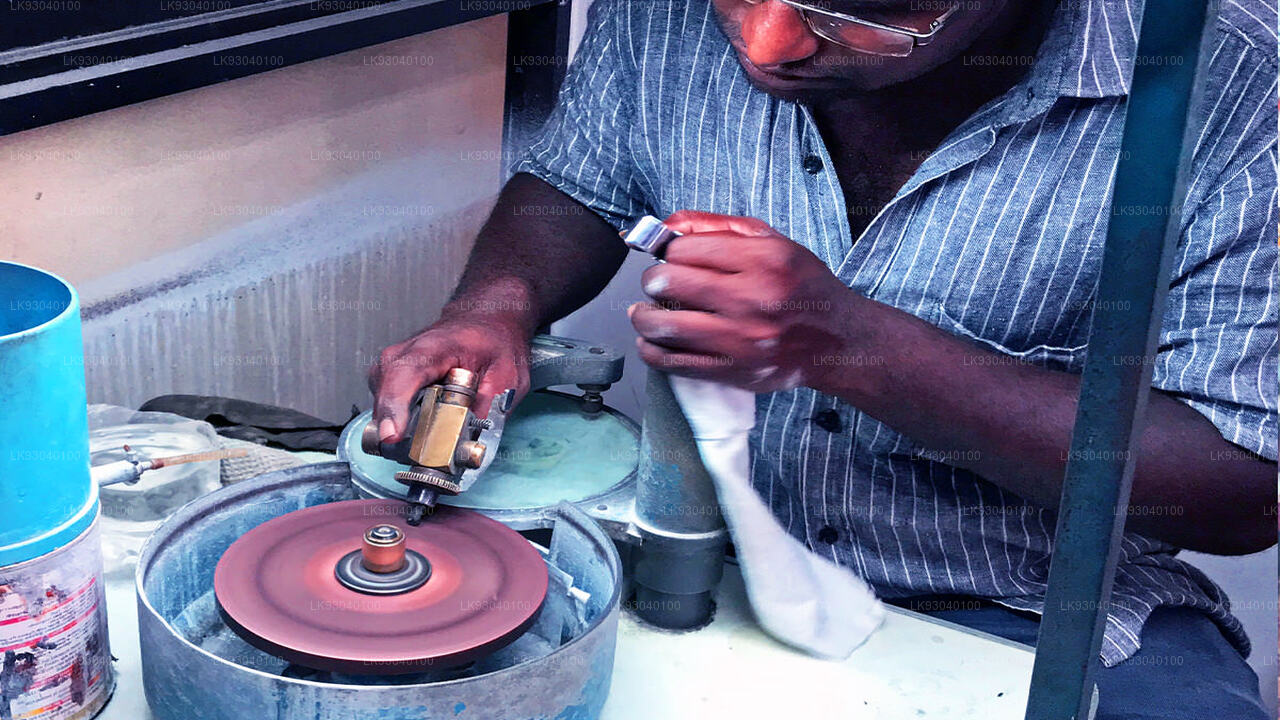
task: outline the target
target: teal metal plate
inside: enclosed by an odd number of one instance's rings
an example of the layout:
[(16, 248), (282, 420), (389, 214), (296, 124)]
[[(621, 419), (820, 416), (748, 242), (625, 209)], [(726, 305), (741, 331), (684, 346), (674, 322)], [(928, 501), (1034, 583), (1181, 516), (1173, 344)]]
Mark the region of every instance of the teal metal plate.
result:
[[(609, 408), (589, 416), (580, 410), (581, 402), (574, 396), (542, 391), (529, 394), (507, 419), (496, 458), (468, 491), (456, 497), (441, 497), (441, 503), (480, 510), (531, 509), (551, 506), (563, 500), (577, 502), (606, 493), (629, 480), (636, 470), (639, 454), (639, 432), (634, 422)], [(407, 466), (363, 452), (359, 439), (372, 414), (368, 411), (354, 419), (344, 431), (338, 457), (350, 463), (353, 475), (384, 490), (387, 497), (403, 497), (405, 486), (395, 480), (393, 475)]]

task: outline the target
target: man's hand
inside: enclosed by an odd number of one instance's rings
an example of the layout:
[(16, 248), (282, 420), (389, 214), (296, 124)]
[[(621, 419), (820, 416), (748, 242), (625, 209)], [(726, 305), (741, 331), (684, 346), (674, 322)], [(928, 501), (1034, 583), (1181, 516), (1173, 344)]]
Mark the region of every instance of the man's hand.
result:
[(376, 396), (374, 419), (382, 441), (397, 442), (405, 433), (410, 403), (420, 388), (441, 379), (452, 367), (461, 367), (481, 374), (474, 410), (479, 417), (486, 418), (493, 396), (514, 387), (517, 401), (528, 391), (529, 342), (536, 329), (568, 314), (596, 295), (615, 273), (628, 252), (613, 227), (583, 205), (541, 179), (518, 173), (505, 185), (490, 216), (480, 232), (452, 299), (442, 311), (441, 320), (412, 338), (387, 348), (370, 372), (369, 383)]
[(508, 389), (515, 388), (517, 401), (527, 393), (529, 385), (529, 336), (519, 323), (491, 315), (460, 315), (445, 318), (413, 337), (384, 349), (369, 374), (369, 384), (376, 397), (373, 419), (379, 429), (379, 437), (384, 442), (396, 442), (402, 438), (408, 423), (410, 403), (421, 388), (439, 380), (452, 368), (461, 367), (480, 374), (480, 382), (473, 410), (478, 417), (487, 418), (492, 398)]
[(667, 244), (663, 263), (647, 269), (643, 276), (643, 288), (658, 304), (636, 303), (627, 312), (640, 336), (636, 342), (642, 359), (652, 366), (676, 374), (711, 379), (759, 392), (814, 384), (815, 358), (846, 346), (848, 330), (854, 326), (861, 298), (834, 276), (828, 267), (811, 252), (757, 219), (681, 210), (664, 222), (682, 235)]

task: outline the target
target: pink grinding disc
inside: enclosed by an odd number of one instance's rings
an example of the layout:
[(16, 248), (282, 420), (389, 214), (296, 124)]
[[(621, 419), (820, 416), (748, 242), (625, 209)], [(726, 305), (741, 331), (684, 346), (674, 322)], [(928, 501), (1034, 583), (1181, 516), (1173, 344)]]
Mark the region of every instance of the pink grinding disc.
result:
[[(417, 528), (403, 520), (406, 503), (394, 500), (355, 500), (309, 507), (273, 519), (245, 533), (226, 550), (216, 568), (214, 582), (216, 600), (227, 624), (251, 645), (304, 667), (358, 674), (404, 674), (459, 665), (499, 650), (522, 634), (532, 623), (546, 595), (549, 574), (540, 553), (519, 533), (477, 512), (442, 505)], [(347, 554), (360, 549), (365, 530), (376, 524), (393, 524), (405, 534), (407, 548), (421, 554), (431, 566), (431, 574), (423, 586), (395, 595), (371, 595), (345, 587), (335, 576), (335, 565)]]

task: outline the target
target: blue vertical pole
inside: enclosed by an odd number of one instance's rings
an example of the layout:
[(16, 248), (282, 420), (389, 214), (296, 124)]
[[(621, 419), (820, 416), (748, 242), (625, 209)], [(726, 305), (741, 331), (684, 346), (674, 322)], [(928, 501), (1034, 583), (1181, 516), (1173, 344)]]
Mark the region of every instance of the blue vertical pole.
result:
[(1093, 674), (1098, 661), (1143, 418), (1183, 204), (1194, 139), (1187, 124), (1205, 31), (1206, 3), (1186, 0), (1146, 0), (1114, 187), (1112, 209), (1061, 502), (1027, 710), (1026, 720), (1088, 720), (1094, 693)]

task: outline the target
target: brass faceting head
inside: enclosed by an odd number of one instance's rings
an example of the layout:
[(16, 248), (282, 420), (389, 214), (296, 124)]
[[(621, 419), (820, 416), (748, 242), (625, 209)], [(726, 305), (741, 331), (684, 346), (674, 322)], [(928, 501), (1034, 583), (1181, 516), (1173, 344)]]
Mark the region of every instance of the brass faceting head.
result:
[(395, 479), (408, 487), (405, 498), (411, 505), (406, 520), (416, 527), (435, 504), (438, 495), (457, 495), (462, 489), (461, 481), (464, 472), (482, 467), (487, 448), (479, 439), (481, 433), (493, 425), (487, 420), (476, 417), (472, 411), (479, 379), (475, 372), (462, 368), (452, 368), (440, 382), (423, 388), (415, 399), (410, 418), (411, 436), (392, 445), (383, 445), (378, 436), (378, 431), (371, 422), (364, 428), (361, 445), (367, 453), (383, 456), (411, 467), (395, 474)]

